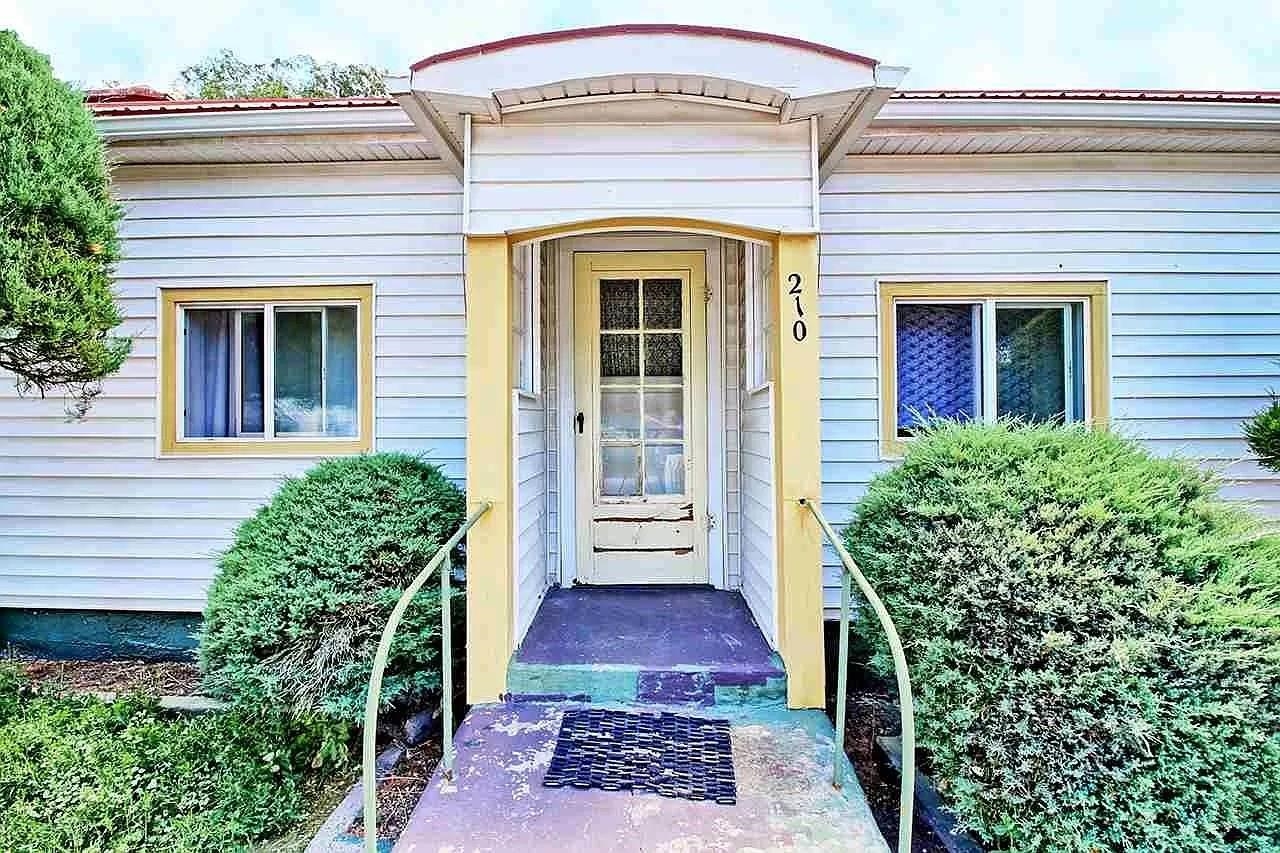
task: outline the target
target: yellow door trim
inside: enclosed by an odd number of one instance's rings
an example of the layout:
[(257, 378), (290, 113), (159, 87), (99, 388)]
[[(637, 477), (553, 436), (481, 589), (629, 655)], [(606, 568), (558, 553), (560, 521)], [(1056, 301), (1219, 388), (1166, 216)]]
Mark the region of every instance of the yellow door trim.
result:
[(505, 691), (507, 666), (513, 649), (514, 577), (513, 541), (514, 531), (514, 433), (512, 392), (515, 382), (512, 327), (513, 311), (510, 246), (505, 237), (467, 237), (465, 278), (467, 426), (466, 472), (468, 502), (490, 501), (493, 505), (467, 535), (467, 700), (471, 703), (496, 702)]
[(596, 484), (592, 475), (595, 456), (596, 425), (600, 423), (594, 373), (598, 352), (598, 287), (591, 286), (604, 274), (644, 277), (666, 274), (687, 279), (689, 296), (689, 411), (685, 414), (689, 433), (686, 443), (693, 462), (691, 495), (694, 506), (694, 563), (702, 566), (701, 577), (688, 579), (692, 583), (706, 583), (709, 579), (707, 531), (707, 426), (708, 420), (706, 383), (707, 365), (706, 320), (706, 253), (701, 251), (678, 252), (638, 251), (630, 252), (575, 252), (573, 285), (575, 310), (574, 343), (574, 388), (576, 405), (592, 428), (576, 455), (575, 485), (578, 529), (576, 544), (578, 573), (587, 582), (595, 581), (591, 521), (595, 503)]
[(822, 548), (822, 531), (811, 513), (798, 502), (801, 497), (821, 501), (820, 372), (820, 343), (818, 320), (818, 241), (816, 235), (783, 235), (779, 237), (775, 250), (774, 279), (770, 295), (772, 309), (774, 368), (774, 492), (777, 522), (775, 534), (779, 646), (787, 670), (788, 704), (792, 709), (825, 707), (825, 662)]
[(513, 244), (535, 240), (542, 240), (568, 236), (631, 230), (642, 230), (720, 236), (773, 245), (778, 233), (756, 228), (691, 218), (620, 216), (589, 220), (584, 220), (526, 229), (512, 232), (508, 235)]

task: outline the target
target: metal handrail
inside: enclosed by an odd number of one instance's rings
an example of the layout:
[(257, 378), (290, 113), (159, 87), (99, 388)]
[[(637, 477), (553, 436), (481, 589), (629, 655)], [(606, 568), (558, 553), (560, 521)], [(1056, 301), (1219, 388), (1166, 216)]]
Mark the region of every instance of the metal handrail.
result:
[(467, 533), (492, 506), (492, 502), (484, 501), (470, 514), (460, 528), (436, 553), (432, 559), (403, 592), (392, 611), (383, 630), (373, 663), (365, 706), (362, 751), (362, 782), (364, 829), (364, 850), (368, 853), (377, 853), (376, 746), (376, 731), (383, 676), (395, 632), (411, 602), (435, 570), (443, 566), (440, 575), (441, 599), (441, 671), (442, 675), (441, 704), (443, 739), (442, 760), (447, 778), (452, 778), (454, 753), (453, 746), (453, 717), (451, 587), (452, 560), (450, 554)]
[(847, 709), (847, 689), (849, 645), (849, 626), (852, 594), (850, 578), (855, 582), (875, 613), (886, 634), (895, 669), (901, 718), (902, 763), (900, 792), (899, 853), (911, 853), (911, 838), (913, 823), (915, 768), (915, 729), (912, 693), (905, 655), (900, 637), (884, 604), (851, 557), (815, 502), (801, 497), (799, 503), (810, 510), (842, 561), (841, 605), (835, 729), (837, 750), (834, 760), (833, 784), (837, 789), (843, 786), (845, 724)]

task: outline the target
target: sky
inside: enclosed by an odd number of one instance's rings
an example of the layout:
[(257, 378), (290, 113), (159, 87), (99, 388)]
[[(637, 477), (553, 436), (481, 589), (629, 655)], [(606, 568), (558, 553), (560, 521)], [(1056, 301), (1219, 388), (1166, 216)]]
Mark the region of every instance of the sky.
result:
[(87, 87), (110, 81), (174, 89), (180, 70), (225, 47), (253, 63), (306, 52), (321, 61), (369, 63), (401, 74), (415, 60), (440, 51), (519, 34), (590, 25), (645, 22), (711, 24), (797, 36), (911, 68), (904, 88), (1163, 88), (1280, 90), (1280, 0), (1151, 0), (1000, 3), (981, 0), (925, 3), (911, 0), (844, 0), (838, 3), (803, 0), (632, 0), (624, 5), (593, 0), (527, 3), (504, 0), (464, 4), (381, 0), (227, 0), (149, 2), (145, 0), (0, 0), (0, 28), (15, 29), (24, 40), (49, 55), (59, 76)]

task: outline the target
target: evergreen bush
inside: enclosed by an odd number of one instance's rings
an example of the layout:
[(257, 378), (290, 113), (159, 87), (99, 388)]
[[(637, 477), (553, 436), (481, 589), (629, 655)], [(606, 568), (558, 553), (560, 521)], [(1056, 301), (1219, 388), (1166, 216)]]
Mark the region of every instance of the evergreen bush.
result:
[(1258, 457), (1260, 464), (1274, 471), (1280, 471), (1280, 399), (1276, 399), (1265, 409), (1246, 422), (1244, 432), (1249, 447)]
[[(464, 496), (436, 466), (404, 454), (375, 454), (323, 461), (299, 478), (287, 480), (267, 505), (239, 527), (233, 544), (220, 560), (199, 634), (199, 656), (207, 689), (215, 695), (250, 703), (289, 707), (296, 713), (316, 713), (353, 722), (361, 720), (372, 660), (381, 631), (398, 597), (464, 520)], [(391, 648), (383, 690), (384, 705), (418, 703), (440, 690), (440, 600), (438, 583), (429, 582), (414, 600)]]
[(47, 58), (23, 44), (12, 31), (0, 30), (0, 367), (13, 373), (20, 390), (44, 393), (61, 387), (70, 395), (72, 414), (83, 415), (99, 389), (99, 379), (118, 370), (131, 348), (128, 340), (110, 335), (122, 320), (111, 295), (111, 268), (120, 255), (116, 227), (122, 212), (111, 198), (103, 145), (80, 95), (54, 77)]
[[(902, 465), (875, 478), (846, 531), (847, 547), (885, 600), (905, 641), (915, 694), (920, 741), (945, 800), (961, 821), (995, 849), (1052, 853), (1094, 853), (1115, 850), (1191, 853), (1280, 850), (1280, 539), (1260, 528), (1260, 521), (1218, 500), (1213, 482), (1187, 462), (1152, 457), (1135, 443), (1107, 432), (1048, 426), (935, 424), (913, 441)], [(877, 649), (873, 663), (886, 674), (892, 669), (878, 623), (868, 618), (854, 629)]]

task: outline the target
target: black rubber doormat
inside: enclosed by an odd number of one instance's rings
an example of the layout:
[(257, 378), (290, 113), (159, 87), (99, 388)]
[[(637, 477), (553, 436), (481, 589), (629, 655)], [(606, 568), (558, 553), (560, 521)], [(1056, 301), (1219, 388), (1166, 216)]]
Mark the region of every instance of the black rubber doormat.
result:
[(591, 708), (565, 711), (549, 768), (543, 780), (544, 786), (651, 792), (664, 796), (731, 805), (736, 804), (736, 785), (728, 721), (664, 713), (641, 713)]

